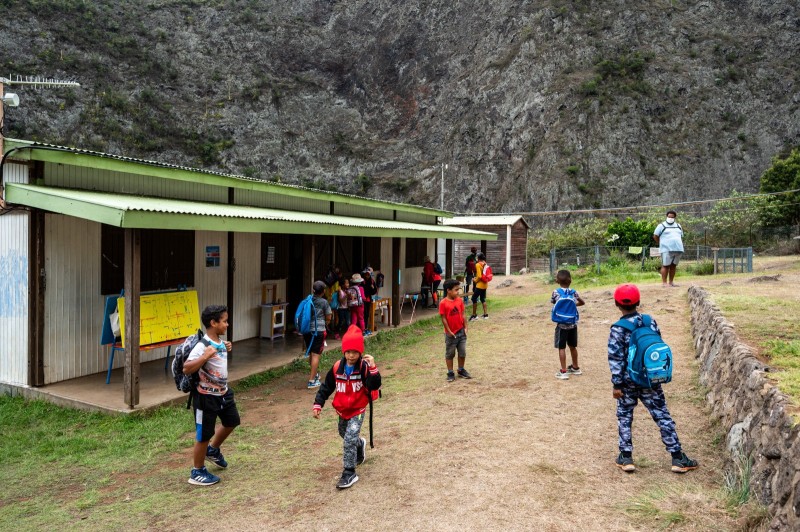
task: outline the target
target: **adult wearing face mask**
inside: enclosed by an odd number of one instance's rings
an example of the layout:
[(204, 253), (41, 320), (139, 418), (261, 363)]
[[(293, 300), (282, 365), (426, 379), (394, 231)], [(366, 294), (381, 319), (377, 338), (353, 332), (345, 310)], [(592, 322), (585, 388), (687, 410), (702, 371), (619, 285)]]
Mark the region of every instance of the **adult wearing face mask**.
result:
[(671, 209), (667, 214), (666, 220), (658, 224), (652, 237), (659, 246), (659, 251), (661, 255), (662, 265), (660, 272), (663, 286), (676, 286), (673, 281), (675, 276), (676, 268), (684, 251), (682, 239), (684, 233), (680, 225), (676, 220), (677, 213)]

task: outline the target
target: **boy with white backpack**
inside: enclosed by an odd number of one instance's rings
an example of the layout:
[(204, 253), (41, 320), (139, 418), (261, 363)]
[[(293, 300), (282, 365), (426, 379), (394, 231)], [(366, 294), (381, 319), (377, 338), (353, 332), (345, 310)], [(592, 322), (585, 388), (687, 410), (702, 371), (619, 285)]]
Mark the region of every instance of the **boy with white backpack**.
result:
[[(577, 307), (585, 304), (584, 300), (580, 297), (576, 291), (569, 288), (571, 284), (571, 273), (567, 270), (559, 270), (555, 278), (560, 287), (553, 291), (551, 298), (552, 307), (551, 320), (556, 324), (554, 338), (554, 346), (559, 351), (560, 371), (555, 375), (557, 379), (565, 380), (569, 379), (569, 375), (582, 375), (578, 362), (578, 354), (577, 350), (578, 338), (577, 325), (579, 318)], [(572, 365), (566, 366), (566, 347), (569, 346)]]

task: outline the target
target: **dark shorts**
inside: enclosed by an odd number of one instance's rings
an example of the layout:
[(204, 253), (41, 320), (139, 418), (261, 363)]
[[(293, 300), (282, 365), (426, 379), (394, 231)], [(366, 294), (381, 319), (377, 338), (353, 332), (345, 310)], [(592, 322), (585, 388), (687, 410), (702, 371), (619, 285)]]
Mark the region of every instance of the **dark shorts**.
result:
[(570, 329), (564, 329), (556, 325), (554, 337), (554, 346), (558, 349), (565, 349), (567, 346), (572, 347), (577, 347), (578, 343), (578, 330), (576, 326)]
[(473, 292), (472, 298), (472, 302), (477, 303), (479, 299), (482, 303), (486, 301), (486, 289), (476, 288), (475, 288)]
[(309, 344), (311, 344), (311, 348), (308, 353), (321, 354), (324, 349), (324, 344), (326, 333), (323, 331), (318, 331), (315, 338), (312, 333), (308, 333), (303, 335), (304, 343), (305, 348), (308, 349)]
[(205, 442), (210, 440), (214, 436), (216, 420), (219, 419), (223, 427), (232, 428), (240, 425), (240, 417), (235, 403), (233, 391), (229, 388), (225, 395), (219, 396), (204, 394), (193, 392), (195, 394), (192, 401), (196, 427), (196, 440), (199, 442)]

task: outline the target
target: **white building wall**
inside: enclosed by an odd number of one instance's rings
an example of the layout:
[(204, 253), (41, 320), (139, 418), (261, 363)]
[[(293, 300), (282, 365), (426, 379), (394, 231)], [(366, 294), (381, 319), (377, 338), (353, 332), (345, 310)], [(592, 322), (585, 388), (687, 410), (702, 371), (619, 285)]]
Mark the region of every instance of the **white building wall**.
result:
[(261, 233), (235, 233), (235, 241), (234, 254), (236, 261), (236, 268), (234, 274), (234, 294), (233, 341), (237, 341), (258, 336), (260, 324), (261, 284), (260, 272), (261, 250)]
[(10, 183), (18, 183), (27, 184), (29, 181), (29, 170), (27, 165), (21, 164), (7, 163), (4, 167), (4, 171), (3, 182)]
[(28, 314), (29, 262), (28, 258), (29, 248), (29, 214), (24, 211), (17, 211), (0, 216), (0, 382), (24, 385), (28, 385), (28, 347), (29, 329)]
[[(200, 312), (209, 305), (225, 305), (227, 301), (227, 267), (228, 263), (227, 232), (195, 231), (195, 238), (196, 249), (195, 256), (195, 288), (198, 294), (198, 304)], [(207, 268), (205, 264), (206, 246), (218, 246), (220, 250), (220, 268)]]
[[(48, 214), (45, 220), (45, 265), (46, 273), (44, 335), (44, 362), (45, 384), (66, 380), (107, 370), (110, 347), (100, 344), (105, 296), (101, 292), (101, 224), (64, 215)], [(166, 358), (166, 348), (140, 352), (140, 363)], [(124, 367), (124, 352), (116, 352), (113, 368)]]

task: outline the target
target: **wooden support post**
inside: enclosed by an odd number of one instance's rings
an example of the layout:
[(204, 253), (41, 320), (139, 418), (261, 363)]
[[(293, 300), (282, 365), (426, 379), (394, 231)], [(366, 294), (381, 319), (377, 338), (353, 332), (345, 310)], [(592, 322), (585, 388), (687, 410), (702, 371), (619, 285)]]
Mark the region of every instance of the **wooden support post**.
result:
[[(487, 241), (485, 240), (481, 240), (480, 250), (484, 255), (485, 257), (487, 254)], [(488, 261), (488, 256), (487, 258), (487, 263)]]
[(123, 385), (124, 383), (124, 399), (129, 408), (133, 409), (139, 403), (140, 347), (140, 323), (141, 249), (141, 235), (139, 229), (125, 229), (125, 272), (124, 276), (125, 318), (125, 360)]
[[(236, 269), (235, 248), (235, 232), (227, 232), (227, 254), (228, 258), (227, 265), (226, 298), (226, 305), (228, 309), (228, 321), (229, 325), (226, 334), (226, 339), (232, 342), (234, 337), (234, 330), (235, 323), (233, 317), (234, 303), (235, 305), (234, 294), (234, 274)], [(228, 188), (228, 204), (234, 204), (234, 188)], [(232, 361), (232, 352), (228, 352), (228, 362)]]
[(448, 279), (454, 278), (454, 263), (453, 265), (454, 258), (453, 247), (454, 242), (453, 239), (446, 239), (446, 273), (445, 277)]
[(29, 312), (29, 385), (34, 386), (41, 386), (45, 384), (44, 373), (44, 313), (45, 281), (44, 232), (45, 214), (41, 209), (31, 209), (29, 220)]
[[(303, 235), (303, 263), (302, 267), (303, 283), (303, 294), (311, 293), (313, 284), (315, 248), (313, 235)], [(300, 301), (294, 302), (298, 304)]]
[(391, 272), (392, 285), (391, 289), (392, 305), (392, 324), (397, 327), (400, 323), (401, 294), (400, 287), (400, 246), (401, 240), (397, 236), (392, 239), (392, 268)]

